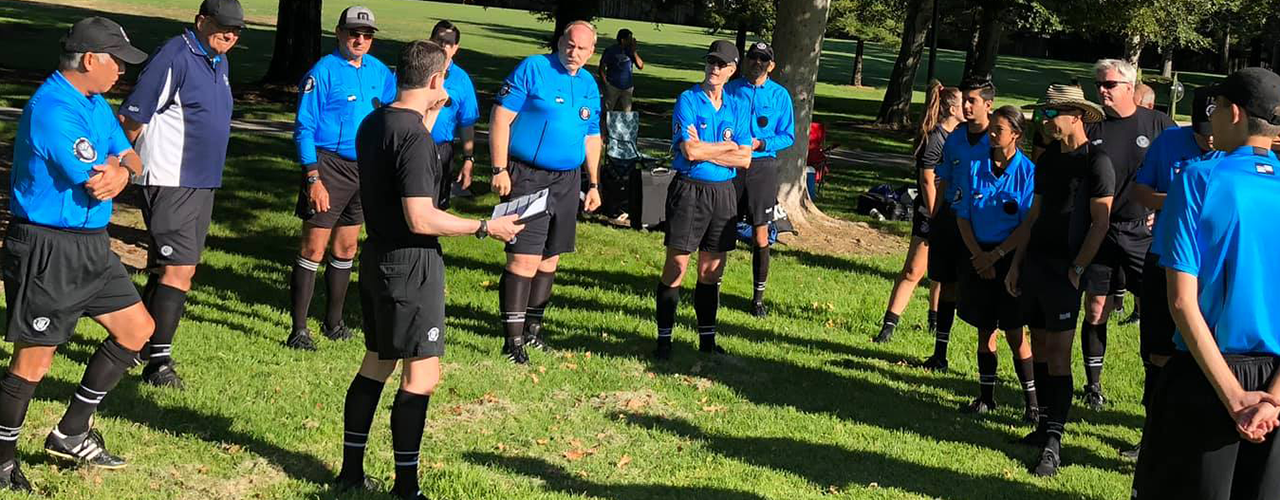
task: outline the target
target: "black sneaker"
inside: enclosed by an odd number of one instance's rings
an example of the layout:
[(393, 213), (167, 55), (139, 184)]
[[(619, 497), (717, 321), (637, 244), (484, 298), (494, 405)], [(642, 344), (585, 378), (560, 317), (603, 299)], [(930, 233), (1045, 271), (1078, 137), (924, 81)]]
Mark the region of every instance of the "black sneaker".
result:
[(174, 362), (171, 360), (161, 363), (153, 363), (146, 365), (142, 373), (142, 378), (145, 383), (158, 387), (180, 390), (184, 389), (184, 385), (183, 381), (174, 368)]
[(673, 343), (669, 341), (665, 342), (659, 341), (653, 353), (653, 357), (659, 360), (668, 360), (672, 357)]
[(700, 345), (699, 350), (700, 352), (709, 354), (718, 355), (728, 355), (727, 351), (723, 348), (714, 343), (712, 344), (704, 344)]
[(515, 364), (521, 365), (528, 364), (529, 358), (523, 344), (523, 338), (518, 338), (514, 339), (508, 338), (504, 343), (501, 353), (505, 356), (507, 360)]
[(768, 307), (762, 302), (753, 302), (750, 311), (751, 315), (757, 318), (764, 318), (768, 316)]
[(1142, 443), (1140, 441), (1136, 446), (1131, 449), (1125, 450), (1121, 450), (1118, 455), (1124, 460), (1131, 462), (1137, 462), (1140, 456), (1141, 451), (1142, 447)]
[(1100, 411), (1104, 409), (1107, 403), (1107, 400), (1102, 393), (1101, 387), (1097, 385), (1086, 385), (1084, 388), (1084, 404), (1089, 408), (1095, 411)]
[(345, 341), (352, 338), (353, 334), (349, 328), (343, 323), (339, 323), (339, 324), (331, 328), (327, 326), (322, 326), (322, 334), (327, 338), (334, 341)]
[(357, 491), (373, 493), (380, 493), (385, 491), (385, 485), (380, 481), (372, 477), (366, 475), (359, 479), (351, 479), (345, 478), (340, 475), (334, 479), (333, 485), (334, 490), (339, 493), (344, 493), (352, 491)]
[(949, 367), (947, 358), (935, 355), (922, 362), (921, 367), (927, 370), (940, 371), (947, 371)]
[(6, 490), (29, 493), (33, 493), (33, 490), (29, 482), (23, 473), (19, 464), (16, 459), (7, 462), (0, 466), (0, 490)]
[(896, 325), (893, 325), (885, 323), (882, 327), (878, 334), (872, 339), (872, 343), (888, 343), (892, 338)]
[(1026, 407), (1024, 411), (1022, 418), (1022, 422), (1030, 424), (1038, 424), (1039, 420), (1039, 412), (1038, 408), (1034, 407)]
[(542, 326), (543, 325), (534, 323), (533, 324), (527, 323), (523, 336), (523, 345), (530, 348), (542, 351), (546, 351), (547, 347), (541, 334)]
[(310, 351), (315, 351), (317, 350), (309, 330), (305, 329), (299, 329), (292, 332), (284, 344), (287, 347), (299, 350)]
[(53, 456), (74, 461), (94, 467), (113, 470), (125, 467), (128, 463), (123, 459), (112, 455), (107, 451), (103, 436), (95, 429), (91, 429), (83, 434), (72, 436), (62, 436), (56, 429), (46, 437), (45, 450)]
[(971, 414), (986, 414), (996, 409), (998, 405), (993, 401), (986, 401), (981, 398), (977, 398), (964, 405), (960, 409), (962, 413)]
[(1039, 477), (1050, 477), (1056, 475), (1061, 464), (1059, 453), (1059, 446), (1056, 439), (1049, 439), (1042, 451), (1038, 462), (1030, 468), (1030, 473)]
[(1126, 318), (1120, 321), (1118, 325), (1125, 325), (1136, 324), (1140, 323), (1140, 315), (1136, 310)]

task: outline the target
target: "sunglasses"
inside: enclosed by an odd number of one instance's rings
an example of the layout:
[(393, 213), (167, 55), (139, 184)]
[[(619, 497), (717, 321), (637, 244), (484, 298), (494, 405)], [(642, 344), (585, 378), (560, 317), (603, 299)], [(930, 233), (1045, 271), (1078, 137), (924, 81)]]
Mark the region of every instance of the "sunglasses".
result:
[(1120, 85), (1124, 84), (1128, 84), (1129, 82), (1109, 80), (1105, 81), (1096, 81), (1095, 84), (1098, 88), (1110, 90)]
[(1044, 108), (1041, 112), (1045, 118), (1049, 119), (1053, 119), (1061, 115), (1068, 114), (1070, 110), (1061, 109), (1057, 108)]
[(730, 63), (717, 59), (708, 57), (706, 60), (706, 63), (711, 66), (718, 68), (723, 68), (727, 67)]
[(374, 32), (368, 31), (348, 31), (348, 36), (352, 38), (357, 38), (361, 39), (370, 40), (374, 39)]
[(763, 62), (768, 62), (771, 60), (769, 57), (762, 54), (749, 54), (746, 59)]

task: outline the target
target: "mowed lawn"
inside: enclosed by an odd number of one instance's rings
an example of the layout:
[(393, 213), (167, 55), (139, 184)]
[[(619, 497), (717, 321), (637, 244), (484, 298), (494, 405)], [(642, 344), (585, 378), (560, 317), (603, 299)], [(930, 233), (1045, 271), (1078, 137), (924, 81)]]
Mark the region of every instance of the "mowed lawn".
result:
[[(921, 291), (907, 312), (893, 344), (871, 345), (901, 255), (828, 255), (778, 247), (768, 289), (773, 315), (760, 321), (744, 313), (751, 293), (749, 251), (733, 252), (725, 279), (720, 317), (722, 344), (735, 356), (712, 361), (695, 353), (691, 285), (687, 283), (674, 360), (658, 364), (647, 357), (655, 338), (652, 291), (662, 260), (661, 236), (587, 223), (579, 225), (578, 252), (563, 259), (547, 324), (554, 352), (534, 354), (530, 366), (513, 366), (500, 359), (496, 287), (503, 257), (499, 243), (465, 238), (445, 240), (449, 313), (444, 380), (432, 402), (422, 459), (422, 489), (431, 498), (471, 499), (550, 498), (655, 499), (1116, 499), (1128, 495), (1132, 466), (1119, 460), (1115, 450), (1137, 441), (1141, 417), (1137, 329), (1113, 326), (1105, 383), (1113, 404), (1100, 413), (1075, 407), (1064, 452), (1067, 465), (1055, 479), (1035, 479), (1024, 470), (1037, 451), (1010, 443), (1030, 429), (1018, 421), (1022, 401), (1005, 347), (1001, 348), (1000, 410), (985, 417), (961, 416), (956, 409), (977, 392), (973, 328), (958, 325), (952, 337), (952, 372), (931, 374), (911, 366), (932, 352)], [(359, 340), (337, 343), (321, 339), (318, 353), (297, 353), (280, 346), (289, 328), (287, 278), (296, 252), (298, 223), (292, 215), (297, 175), (290, 140), (271, 134), (236, 133), (232, 136), (225, 186), (220, 190), (207, 252), (174, 351), (189, 389), (180, 393), (140, 385), (135, 371), (105, 400), (97, 420), (113, 451), (130, 459), (130, 467), (115, 473), (73, 468), (44, 456), (41, 440), (60, 416), (104, 331), (86, 320), (37, 392), (18, 449), (28, 474), (46, 496), (62, 499), (117, 498), (386, 498), (334, 495), (326, 485), (340, 464), (342, 398), (364, 350)], [(496, 84), (524, 55), (537, 52), (550, 27), (527, 12), (400, 0), (369, 0), (382, 28), (374, 53), (391, 62), (403, 42), (423, 36), (437, 18), (450, 18), (464, 30), (459, 62), (472, 73), (486, 110)], [(74, 19), (103, 12), (123, 23), (139, 46), (149, 50), (190, 21), (198, 1), (98, 0), (58, 5), (2, 0), (0, 38), (21, 49), (0, 54), (2, 67), (27, 72), (53, 68), (57, 37)], [(699, 78), (698, 56), (713, 37), (688, 27), (605, 20), (599, 24), (606, 35), (625, 25), (637, 32), (648, 67), (637, 79), (648, 137), (666, 131), (673, 96)], [(817, 114), (832, 124), (870, 119), (884, 89), (837, 86), (848, 78), (852, 44), (832, 40), (824, 57)], [(997, 80), (1013, 103), (1031, 101), (1046, 83), (1089, 73), (1087, 65), (1003, 57)], [(275, 0), (246, 0), (251, 27), (232, 57), (235, 83), (248, 84), (261, 76), (270, 57)], [(387, 418), (394, 382), (385, 391), (366, 463), (370, 474), (389, 481), (392, 471)], [(902, 138), (835, 125), (836, 143), (872, 151), (905, 152)], [(853, 194), (871, 183), (907, 179), (907, 171), (847, 170), (835, 174), (832, 189)], [(882, 86), (893, 60), (892, 50), (869, 44), (867, 84)], [(291, 119), (289, 105), (255, 104), (244, 109), (246, 118)], [(3, 84), (0, 99), (21, 107), (30, 85)], [(471, 217), (485, 214), (497, 199), (489, 194), (457, 208)], [(847, 214), (853, 197), (828, 196), (824, 210)], [(958, 73), (962, 55), (942, 53), (943, 76)], [(354, 284), (347, 302), (347, 324), (360, 324)], [(346, 5), (326, 1), (325, 25)], [(313, 316), (323, 311), (323, 284), (317, 290)], [(0, 124), (0, 136), (10, 143), (15, 127)]]

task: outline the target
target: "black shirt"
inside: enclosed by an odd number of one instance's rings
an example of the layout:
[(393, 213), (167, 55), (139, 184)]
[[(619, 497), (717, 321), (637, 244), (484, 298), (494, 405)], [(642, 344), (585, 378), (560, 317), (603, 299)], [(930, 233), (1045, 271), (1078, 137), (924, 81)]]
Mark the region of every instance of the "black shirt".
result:
[(1138, 106), (1135, 113), (1125, 118), (1107, 117), (1103, 122), (1086, 125), (1086, 131), (1090, 140), (1096, 145), (1104, 149), (1111, 160), (1116, 172), (1116, 195), (1111, 216), (1113, 222), (1133, 221), (1145, 218), (1149, 211), (1134, 198), (1133, 190), (1136, 174), (1144, 159), (1148, 148), (1165, 129), (1176, 126), (1170, 118), (1163, 113)]
[(928, 134), (926, 138), (917, 160), (917, 171), (935, 168), (937, 164), (941, 162), (943, 154), (944, 145), (950, 133), (939, 124)]
[(1116, 187), (1115, 171), (1106, 152), (1088, 143), (1073, 151), (1064, 153), (1058, 143), (1054, 143), (1041, 155), (1035, 171), (1035, 182), (1034, 193), (1041, 198), (1040, 212), (1033, 226), (1027, 251), (1044, 257), (1069, 260), (1076, 258), (1091, 222), (1089, 203), (1091, 199), (1114, 196)]
[(429, 131), (423, 124), (423, 115), (411, 110), (384, 106), (371, 112), (360, 125), (356, 137), (356, 147), (360, 177), (360, 192), (368, 236), (367, 243), (380, 252), (409, 247), (439, 248), (437, 237), (412, 233), (404, 215), (402, 197), (429, 197), (437, 200), (441, 167), (436, 147)]

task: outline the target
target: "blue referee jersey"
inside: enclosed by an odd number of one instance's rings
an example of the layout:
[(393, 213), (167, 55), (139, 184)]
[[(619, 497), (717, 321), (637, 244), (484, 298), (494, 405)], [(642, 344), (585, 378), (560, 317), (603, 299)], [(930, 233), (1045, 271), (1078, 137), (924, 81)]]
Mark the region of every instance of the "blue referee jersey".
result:
[[(1175, 180), (1164, 206), (1163, 215), (1168, 220), (1162, 237), (1166, 240), (1161, 262), (1164, 267), (1196, 276), (1198, 280), (1198, 302), (1204, 318), (1223, 353), (1234, 354), (1261, 353), (1280, 356), (1280, 309), (1274, 305), (1274, 287), (1280, 280), (1280, 266), (1276, 265), (1276, 249), (1280, 247), (1280, 231), (1276, 230), (1275, 217), (1280, 211), (1280, 162), (1272, 151), (1245, 146), (1222, 157), (1189, 164)], [(1173, 338), (1180, 350), (1188, 349), (1179, 331)]]
[(993, 174), (990, 161), (985, 163), (985, 168), (979, 168), (970, 175), (962, 175), (959, 185), (962, 200), (953, 206), (956, 216), (970, 221), (975, 239), (982, 244), (1000, 244), (1025, 220), (1033, 200), (1035, 164), (1020, 151), (1016, 151), (1014, 158), (1009, 161), (1003, 174), (997, 177)]
[(506, 78), (496, 97), (496, 104), (518, 114), (511, 126), (509, 155), (526, 164), (545, 170), (563, 171), (580, 168), (586, 160), (585, 141), (587, 137), (600, 135), (599, 117), (601, 102), (598, 85), (589, 72), (582, 69), (571, 75), (555, 54), (529, 56)]
[(93, 166), (107, 163), (109, 156), (120, 156), (132, 149), (110, 105), (101, 95), (86, 96), (70, 84), (60, 72), (55, 72), (37, 89), (24, 108), (14, 142), (14, 161), (11, 176), (11, 211), (16, 218), (51, 227), (71, 229), (99, 229), (107, 227), (112, 211), (112, 200), (98, 201), (89, 195), (82, 185), (94, 175)]
[(989, 169), (990, 155), (989, 135), (985, 132), (981, 134), (981, 138), (974, 144), (969, 143), (967, 127), (959, 127), (947, 137), (943, 147), (942, 160), (935, 168), (935, 175), (948, 183), (947, 189), (943, 194), (943, 200), (954, 205), (960, 201), (960, 186), (972, 173), (981, 169)]
[[(1193, 128), (1189, 127), (1172, 127), (1163, 132), (1150, 146), (1136, 175), (1136, 183), (1150, 187), (1157, 193), (1168, 193), (1175, 178), (1187, 164), (1223, 156), (1225, 153), (1218, 151), (1204, 152), (1196, 142)], [(1160, 240), (1155, 238), (1149, 248), (1149, 252), (1155, 255), (1161, 255), (1162, 251)], [(1153, 234), (1159, 234), (1164, 217), (1157, 216)]]
[(437, 143), (446, 143), (454, 140), (457, 129), (473, 126), (479, 119), (478, 104), (472, 80), (466, 72), (455, 63), (451, 63), (446, 72), (444, 85), (449, 98), (447, 104), (439, 113), (431, 130), (433, 140)]
[(764, 143), (763, 150), (753, 151), (752, 158), (776, 158), (778, 152), (792, 146), (795, 140), (795, 130), (794, 111), (790, 94), (783, 86), (767, 78), (763, 85), (757, 87), (744, 78), (736, 78), (725, 85), (724, 92), (733, 96), (745, 105), (750, 123), (750, 129), (754, 138)]
[(672, 146), (674, 157), (672, 165), (677, 172), (692, 179), (709, 182), (719, 182), (733, 179), (737, 175), (734, 168), (722, 166), (709, 161), (690, 162), (684, 155), (680, 145), (690, 137), (687, 130), (689, 125), (695, 126), (700, 141), (709, 143), (731, 141), (739, 145), (751, 146), (752, 140), (746, 105), (726, 91), (722, 93), (721, 107), (716, 110), (702, 86), (698, 84), (680, 94), (676, 102), (672, 122), (673, 135)]
[(372, 55), (364, 54), (359, 68), (352, 65), (338, 50), (321, 58), (303, 78), (299, 90), (299, 103), (295, 125), (294, 138), (301, 165), (311, 165), (317, 163), (317, 149), (323, 149), (352, 161), (356, 160), (355, 138), (359, 125), (367, 115), (379, 106), (393, 102), (396, 96), (396, 78), (388, 67)]

